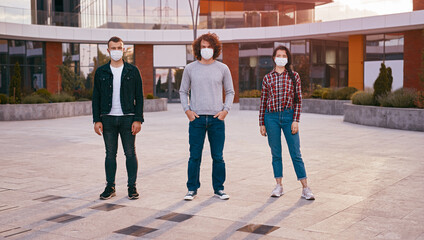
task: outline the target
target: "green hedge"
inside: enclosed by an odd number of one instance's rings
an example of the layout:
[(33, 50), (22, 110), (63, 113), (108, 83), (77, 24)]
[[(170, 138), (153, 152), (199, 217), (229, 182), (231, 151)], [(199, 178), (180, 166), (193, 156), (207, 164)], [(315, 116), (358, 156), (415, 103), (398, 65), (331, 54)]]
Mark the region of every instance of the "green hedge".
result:
[(261, 97), (261, 91), (259, 90), (246, 90), (248, 91), (244, 91), (240, 93), (239, 97), (242, 98), (257, 98)]
[(376, 102), (373, 96), (373, 93), (361, 91), (358, 91), (352, 95), (351, 100), (352, 98), (352, 103), (358, 105), (368, 105), (375, 106), (376, 104)]
[(318, 87), (318, 88), (314, 90), (311, 96), (314, 98), (318, 98), (332, 100), (350, 100), (352, 95), (359, 90), (355, 89), (357, 88), (350, 87), (346, 87), (337, 89), (329, 88), (324, 88)]

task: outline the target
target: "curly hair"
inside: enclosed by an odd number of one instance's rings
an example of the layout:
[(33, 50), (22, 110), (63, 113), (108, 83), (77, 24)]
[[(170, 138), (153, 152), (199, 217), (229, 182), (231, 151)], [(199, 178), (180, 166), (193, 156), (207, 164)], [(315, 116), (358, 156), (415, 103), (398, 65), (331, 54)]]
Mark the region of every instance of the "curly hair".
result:
[(193, 55), (194, 55), (196, 59), (200, 61), (202, 59), (201, 54), (201, 42), (202, 40), (206, 41), (210, 44), (214, 51), (213, 59), (216, 59), (221, 53), (221, 43), (219, 40), (218, 36), (214, 33), (206, 33), (208, 34), (204, 34), (199, 37), (192, 43)]

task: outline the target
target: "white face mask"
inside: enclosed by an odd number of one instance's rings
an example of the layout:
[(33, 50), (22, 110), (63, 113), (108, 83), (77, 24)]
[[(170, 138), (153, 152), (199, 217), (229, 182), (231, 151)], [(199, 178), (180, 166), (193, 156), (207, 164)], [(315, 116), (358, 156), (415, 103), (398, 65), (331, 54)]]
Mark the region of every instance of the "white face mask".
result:
[(110, 51), (110, 55), (112, 59), (112, 60), (117, 61), (118, 61), (122, 58), (123, 54), (123, 51), (119, 50), (112, 50)]
[(275, 60), (276, 65), (280, 67), (281, 67), (285, 66), (288, 62), (288, 58), (276, 57)]
[(214, 53), (213, 49), (211, 48), (202, 48), (201, 51), (201, 55), (203, 59), (208, 60), (212, 58)]

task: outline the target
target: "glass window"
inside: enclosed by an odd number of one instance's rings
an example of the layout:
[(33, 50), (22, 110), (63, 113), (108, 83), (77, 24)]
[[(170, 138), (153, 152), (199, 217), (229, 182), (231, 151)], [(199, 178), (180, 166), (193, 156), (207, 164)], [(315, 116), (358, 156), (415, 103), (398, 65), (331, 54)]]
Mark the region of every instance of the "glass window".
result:
[(113, 19), (112, 17), (113, 22), (127, 22), (127, 7), (126, 0), (112, 0), (112, 9)]
[(29, 66), (28, 69), (28, 74), (27, 78), (25, 82), (28, 84), (25, 84), (32, 87), (30, 88), (34, 91), (35, 91), (41, 88), (46, 88), (44, 78), (43, 70), (42, 66)]
[(388, 60), (401, 60), (403, 59), (404, 45), (404, 37), (402, 33), (394, 33), (392, 34), (385, 34), (385, 59)]
[(124, 54), (123, 59), (129, 63), (134, 64), (134, 45), (125, 45), (125, 50)]
[(305, 54), (306, 52), (306, 47), (305, 40), (301, 40), (299, 41), (291, 41), (291, 46), (290, 50), (292, 54)]
[(43, 42), (27, 41), (26, 43), (27, 49), (26, 53), (27, 59), (27, 64), (32, 65), (43, 65)]
[(290, 42), (275, 42), (274, 44), (274, 48), (275, 48), (281, 45), (287, 47), (289, 50), (290, 48)]
[(286, 25), (290, 25), (295, 24), (295, 5), (288, 4), (284, 4), (281, 12), (280, 13), (279, 25), (281, 26)]
[(145, 1), (145, 22), (147, 25), (148, 23), (147, 28), (156, 29), (160, 29), (162, 9), (161, 11), (161, 1), (159, 0), (147, 0), (149, 1)]
[(378, 35), (370, 35), (366, 36), (366, 59), (367, 61), (380, 60), (380, 61), (384, 60), (384, 37), (383, 33)]
[(97, 59), (97, 44), (80, 44), (80, 66), (81, 75), (85, 77), (84, 78), (88, 76), (88, 75), (93, 69), (95, 65), (93, 60)]
[(6, 65), (0, 65), (0, 93), (7, 94), (8, 92), (8, 76), (7, 69), (8, 69)]
[(312, 63), (315, 64), (321, 64), (325, 62), (324, 59), (325, 55), (324, 54), (324, 42), (319, 40), (313, 40), (312, 43)]
[(7, 40), (0, 40), (0, 64), (7, 64), (7, 58), (8, 48), (8, 44)]
[(342, 64), (348, 64), (348, 43), (344, 42), (340, 42), (339, 55), (339, 63)]
[(220, 29), (225, 28), (225, 6), (224, 1), (215, 1), (210, 3), (210, 8), (211, 22), (212, 20), (211, 25), (213, 29)]
[(128, 22), (137, 23), (141, 23), (143, 22), (144, 14), (144, 0), (127, 0), (128, 2)]
[(20, 65), (24, 64), (25, 56), (25, 41), (19, 40), (9, 40), (9, 46), (10, 64), (14, 65), (17, 61)]
[[(107, 44), (98, 44), (98, 51), (97, 56), (98, 54), (96, 61), (96, 68), (109, 62), (110, 60), (110, 55), (107, 50), (108, 48)], [(124, 47), (126, 47), (125, 45)]]
[(325, 63), (328, 64), (337, 64), (337, 56), (338, 46), (338, 42), (328, 41), (326, 41), (325, 54)]

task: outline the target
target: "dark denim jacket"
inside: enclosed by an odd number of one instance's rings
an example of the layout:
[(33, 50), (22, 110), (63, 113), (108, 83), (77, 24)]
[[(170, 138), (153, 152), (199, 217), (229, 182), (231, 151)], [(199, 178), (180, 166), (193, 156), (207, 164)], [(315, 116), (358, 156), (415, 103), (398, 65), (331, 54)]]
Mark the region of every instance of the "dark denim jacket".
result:
[[(140, 73), (137, 67), (124, 61), (124, 66), (121, 78), (120, 99), (122, 110), (124, 114), (134, 114), (134, 121), (144, 122), (143, 113), (143, 106), (144, 100), (143, 96), (142, 81)], [(101, 122), (101, 115), (109, 114), (112, 106), (113, 82), (113, 75), (110, 68), (110, 62), (101, 66), (96, 70), (94, 78), (94, 84), (92, 106), (93, 122)]]

